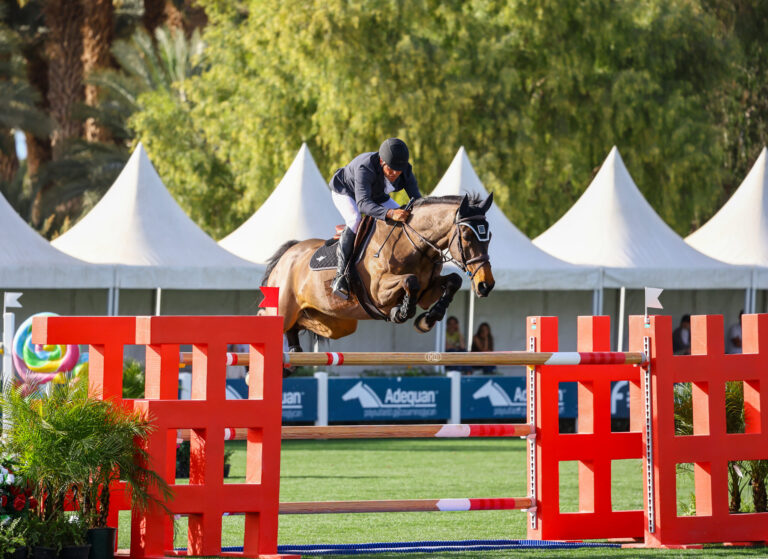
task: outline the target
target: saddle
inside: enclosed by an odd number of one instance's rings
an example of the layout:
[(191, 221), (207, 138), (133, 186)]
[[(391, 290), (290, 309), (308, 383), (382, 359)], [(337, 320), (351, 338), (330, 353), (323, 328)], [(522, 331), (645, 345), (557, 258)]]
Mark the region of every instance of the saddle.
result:
[[(317, 249), (310, 260), (310, 269), (316, 271), (332, 269), (336, 268), (338, 263), (337, 254), (337, 245), (340, 234), (343, 230), (345, 226), (337, 226), (337, 235), (327, 241)], [(375, 218), (365, 215), (362, 220), (356, 235), (350, 262), (356, 264), (362, 255), (369, 242), (375, 227)], [(350, 270), (354, 267), (350, 265)]]
[[(365, 215), (362, 220), (357, 232), (348, 270), (350, 288), (357, 298), (360, 305), (372, 319), (390, 320), (388, 316), (377, 308), (371, 299), (370, 295), (357, 274), (356, 267), (371, 239), (375, 230), (376, 222), (375, 218)], [(337, 268), (338, 261), (337, 254), (337, 244), (340, 232), (338, 228), (343, 226), (337, 226), (337, 236), (328, 240), (315, 251), (310, 260), (309, 268), (313, 271), (319, 271)]]

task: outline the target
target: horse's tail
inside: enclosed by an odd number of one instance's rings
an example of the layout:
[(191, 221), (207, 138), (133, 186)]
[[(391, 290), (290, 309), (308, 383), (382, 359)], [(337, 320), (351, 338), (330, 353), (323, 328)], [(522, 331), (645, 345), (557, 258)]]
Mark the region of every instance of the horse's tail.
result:
[(290, 248), (299, 243), (299, 241), (295, 240), (290, 240), (281, 245), (273, 255), (268, 261), (264, 276), (263, 276), (261, 284), (262, 286), (266, 286), (268, 280), (271, 273), (284, 253), (290, 249)]

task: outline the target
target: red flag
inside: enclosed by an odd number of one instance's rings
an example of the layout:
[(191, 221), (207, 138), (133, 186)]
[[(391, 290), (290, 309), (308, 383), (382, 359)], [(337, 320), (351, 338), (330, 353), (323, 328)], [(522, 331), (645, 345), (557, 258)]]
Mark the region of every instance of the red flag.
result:
[(261, 286), (260, 289), (264, 296), (264, 298), (259, 305), (260, 308), (278, 308), (279, 292), (279, 287), (273, 287)]

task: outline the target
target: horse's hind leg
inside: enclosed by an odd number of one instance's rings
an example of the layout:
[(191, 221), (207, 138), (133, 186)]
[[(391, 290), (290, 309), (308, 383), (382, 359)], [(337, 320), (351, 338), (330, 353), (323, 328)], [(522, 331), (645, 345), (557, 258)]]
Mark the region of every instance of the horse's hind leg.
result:
[(409, 275), (403, 279), (402, 284), (405, 294), (400, 305), (392, 308), (390, 312), (390, 321), (397, 323), (401, 323), (415, 316), (417, 299), (420, 286), (418, 279), (415, 275)]
[(452, 301), (455, 294), (461, 286), (462, 280), (458, 274), (453, 273), (446, 276), (439, 277), (437, 281), (433, 282), (422, 297), (420, 303), (423, 307), (427, 307), (434, 301), (436, 301), (428, 311), (419, 315), (414, 322), (415, 328), (420, 332), (425, 333), (431, 330), (436, 322), (443, 319), (448, 307)]
[(288, 352), (301, 352), (303, 351), (300, 345), (299, 338), (299, 333), (302, 329), (296, 324), (291, 328), (285, 332), (285, 334), (288, 344)]

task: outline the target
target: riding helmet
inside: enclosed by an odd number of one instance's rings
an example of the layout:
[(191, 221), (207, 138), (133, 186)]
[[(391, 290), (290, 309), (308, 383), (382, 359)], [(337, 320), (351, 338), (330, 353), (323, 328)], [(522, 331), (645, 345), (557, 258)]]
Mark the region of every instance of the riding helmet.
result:
[(397, 138), (389, 138), (383, 142), (379, 150), (379, 155), (384, 162), (392, 169), (398, 171), (404, 171), (407, 169), (409, 160), (409, 152), (405, 142)]

